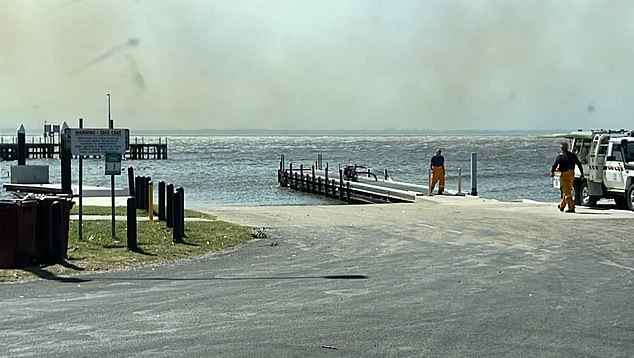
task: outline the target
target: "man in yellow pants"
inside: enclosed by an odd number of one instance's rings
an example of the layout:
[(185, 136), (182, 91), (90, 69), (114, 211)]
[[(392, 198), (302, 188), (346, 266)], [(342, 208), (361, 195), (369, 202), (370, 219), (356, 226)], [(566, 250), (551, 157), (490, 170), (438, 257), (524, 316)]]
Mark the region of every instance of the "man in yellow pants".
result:
[(435, 187), (436, 183), (440, 182), (439, 183), (438, 195), (442, 195), (444, 191), (445, 183), (445, 179), (444, 158), (441, 154), (441, 149), (437, 149), (436, 153), (431, 159), (430, 168), (432, 172), (432, 180), (430, 186), (429, 192), (432, 193)]
[(575, 213), (575, 207), (574, 200), (572, 197), (572, 190), (574, 182), (574, 168), (576, 164), (579, 167), (581, 175), (581, 179), (584, 179), (584, 174), (582, 165), (577, 156), (568, 150), (568, 142), (562, 142), (560, 147), (561, 149), (551, 169), (551, 177), (553, 176), (556, 169), (559, 168), (560, 174), (560, 179), (562, 191), (562, 196), (561, 201), (558, 207), (561, 212), (563, 212), (567, 204), (568, 207), (567, 213)]

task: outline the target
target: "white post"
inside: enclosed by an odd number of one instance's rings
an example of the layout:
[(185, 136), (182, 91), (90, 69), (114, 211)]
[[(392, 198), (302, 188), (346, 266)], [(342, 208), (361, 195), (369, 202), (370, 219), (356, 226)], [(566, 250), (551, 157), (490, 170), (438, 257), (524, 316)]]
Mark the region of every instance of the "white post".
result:
[(477, 153), (473, 152), (471, 154), (471, 191), (470, 195), (477, 196)]
[(461, 175), (462, 175), (461, 173), (461, 169), (459, 166), (458, 171), (458, 195), (462, 195), (461, 190), (461, 178), (462, 180)]

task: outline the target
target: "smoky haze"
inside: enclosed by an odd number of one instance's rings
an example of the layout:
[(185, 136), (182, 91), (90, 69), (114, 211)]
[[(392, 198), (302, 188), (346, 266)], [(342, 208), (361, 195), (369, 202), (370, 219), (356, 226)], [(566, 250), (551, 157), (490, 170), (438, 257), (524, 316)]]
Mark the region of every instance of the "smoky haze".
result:
[(529, 129), (630, 128), (633, 105), (630, 86), (634, 81), (634, 4), (629, 1), (572, 1), (322, 0), (136, 0), (0, 0), (0, 127), (12, 129), (20, 125), (39, 130), (43, 122), (75, 124), (80, 116), (88, 127), (107, 125), (107, 92), (112, 96), (112, 114), (117, 126), (141, 129), (446, 129), (519, 130)]

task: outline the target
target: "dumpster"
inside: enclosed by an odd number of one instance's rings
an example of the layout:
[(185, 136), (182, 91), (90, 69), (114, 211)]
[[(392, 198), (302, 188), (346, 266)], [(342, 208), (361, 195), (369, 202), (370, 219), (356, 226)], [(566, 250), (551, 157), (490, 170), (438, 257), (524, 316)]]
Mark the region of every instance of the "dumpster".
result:
[(0, 201), (0, 268), (16, 268), (18, 226), (18, 208), (17, 204), (11, 201)]
[(0, 268), (19, 268), (33, 265), (36, 261), (36, 241), (35, 243), (37, 200), (17, 200), (15, 201), (0, 201)]

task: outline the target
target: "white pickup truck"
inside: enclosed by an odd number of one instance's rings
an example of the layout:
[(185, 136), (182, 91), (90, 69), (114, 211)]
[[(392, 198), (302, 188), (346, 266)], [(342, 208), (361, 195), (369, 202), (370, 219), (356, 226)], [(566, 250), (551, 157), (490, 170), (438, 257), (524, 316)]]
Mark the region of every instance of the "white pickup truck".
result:
[[(595, 206), (599, 199), (613, 199), (618, 206), (626, 207), (634, 211), (634, 131), (601, 131), (581, 131), (559, 136), (571, 140), (571, 150), (578, 155), (584, 169), (585, 177), (581, 180), (579, 170), (575, 167), (574, 197), (577, 204), (589, 206)], [(559, 177), (557, 174), (553, 179), (553, 186), (559, 188)]]

